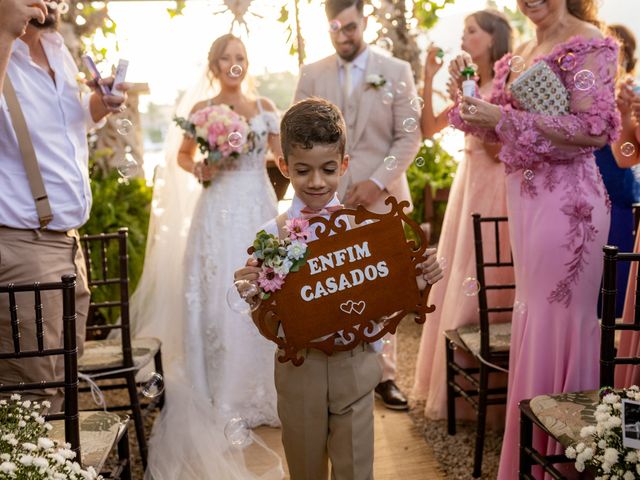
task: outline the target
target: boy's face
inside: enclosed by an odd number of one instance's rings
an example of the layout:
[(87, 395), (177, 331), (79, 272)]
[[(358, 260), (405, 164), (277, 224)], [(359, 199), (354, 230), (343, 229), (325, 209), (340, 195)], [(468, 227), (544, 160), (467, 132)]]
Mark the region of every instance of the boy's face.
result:
[(348, 155), (341, 155), (337, 145), (327, 145), (319, 144), (310, 149), (294, 147), (288, 156), (288, 163), (283, 157), (279, 157), (279, 167), (285, 177), (289, 178), (296, 194), (308, 207), (314, 210), (319, 210), (326, 206), (333, 197), (339, 185), (339, 179), (346, 171), (349, 159)]

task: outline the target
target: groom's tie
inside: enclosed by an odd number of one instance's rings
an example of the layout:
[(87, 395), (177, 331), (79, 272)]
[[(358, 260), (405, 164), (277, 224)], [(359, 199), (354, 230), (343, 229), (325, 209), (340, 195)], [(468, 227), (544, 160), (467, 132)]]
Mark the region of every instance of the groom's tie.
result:
[(351, 94), (352, 88), (352, 74), (351, 76), (353, 66), (351, 62), (346, 62), (342, 64), (344, 69), (343, 86), (343, 101), (345, 106), (349, 99)]

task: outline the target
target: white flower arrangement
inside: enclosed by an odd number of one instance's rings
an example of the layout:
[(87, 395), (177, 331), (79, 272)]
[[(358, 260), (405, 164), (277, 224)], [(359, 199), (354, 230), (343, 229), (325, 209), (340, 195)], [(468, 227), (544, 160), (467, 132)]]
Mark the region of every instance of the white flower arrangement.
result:
[(380, 74), (369, 74), (366, 78), (366, 84), (371, 87), (378, 89), (384, 86), (387, 82), (385, 78)]
[(594, 415), (597, 424), (583, 427), (579, 436), (585, 440), (569, 447), (565, 451), (565, 455), (570, 459), (575, 461), (575, 469), (581, 473), (588, 466), (592, 467), (596, 474), (595, 480), (632, 480), (640, 477), (640, 450), (629, 448), (623, 446), (622, 424), (622, 398), (640, 401), (640, 387), (632, 386), (619, 394), (608, 388), (602, 389), (600, 393), (601, 400)]
[(15, 479), (46, 480), (50, 479), (71, 480), (87, 480), (102, 479), (93, 468), (83, 469), (77, 462), (73, 461), (76, 453), (71, 450), (69, 444), (61, 445), (47, 437), (47, 433), (52, 429), (51, 424), (47, 423), (40, 412), (45, 409), (50, 407), (50, 403), (46, 401), (40, 403), (27, 400), (22, 401), (20, 395), (15, 394), (8, 400), (0, 400), (0, 479)]

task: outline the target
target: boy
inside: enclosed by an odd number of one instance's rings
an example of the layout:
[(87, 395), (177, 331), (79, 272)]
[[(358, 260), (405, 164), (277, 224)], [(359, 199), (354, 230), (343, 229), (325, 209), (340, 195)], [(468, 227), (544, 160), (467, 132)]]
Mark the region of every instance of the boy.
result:
[[(292, 480), (326, 480), (328, 472), (327, 456), (331, 462), (333, 480), (364, 480), (373, 478), (373, 390), (380, 381), (382, 370), (373, 345), (362, 344), (351, 351), (334, 353), (331, 357), (315, 349), (307, 349), (304, 362), (299, 368), (290, 363), (275, 363), (275, 380), (278, 397), (278, 411), (282, 426), (282, 439)], [(329, 216), (332, 210), (340, 207), (336, 194), (340, 178), (348, 168), (349, 158), (345, 153), (346, 129), (341, 113), (333, 104), (319, 98), (311, 98), (293, 105), (285, 114), (281, 123), (281, 139), (283, 154), (278, 160), (280, 170), (290, 181), (296, 195), (286, 215), (290, 218), (311, 215)], [(435, 260), (435, 250), (429, 250), (425, 268), (424, 281), (434, 283), (441, 278), (442, 272)], [(257, 281), (259, 269), (255, 260), (249, 259), (246, 267), (236, 271), (235, 280)], [(269, 233), (277, 235), (282, 218), (276, 218), (263, 227)], [(316, 239), (312, 231), (311, 241)]]

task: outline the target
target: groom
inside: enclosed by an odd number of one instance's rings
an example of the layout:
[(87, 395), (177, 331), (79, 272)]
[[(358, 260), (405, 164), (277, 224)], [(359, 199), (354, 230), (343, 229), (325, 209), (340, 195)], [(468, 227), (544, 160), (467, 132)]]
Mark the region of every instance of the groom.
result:
[[(326, 0), (325, 8), (330, 27), (330, 35), (336, 54), (302, 67), (294, 102), (313, 96), (321, 97), (341, 107), (347, 126), (347, 142), (346, 151), (350, 157), (350, 163), (338, 193), (345, 206), (362, 206), (379, 214), (388, 210), (384, 200), (391, 195), (398, 199), (411, 201), (405, 172), (417, 154), (421, 138), (419, 131), (408, 132), (403, 129), (403, 122), (410, 117), (419, 121), (419, 114), (411, 110), (410, 101), (417, 95), (410, 65), (406, 62), (383, 54), (367, 46), (362, 37), (368, 21), (363, 12), (364, 0)], [(407, 399), (395, 384), (396, 358), (395, 336), (387, 335), (380, 362), (384, 365), (382, 381), (376, 388), (376, 393), (389, 409), (407, 410)], [(380, 84), (384, 79), (386, 83), (384, 90)]]

